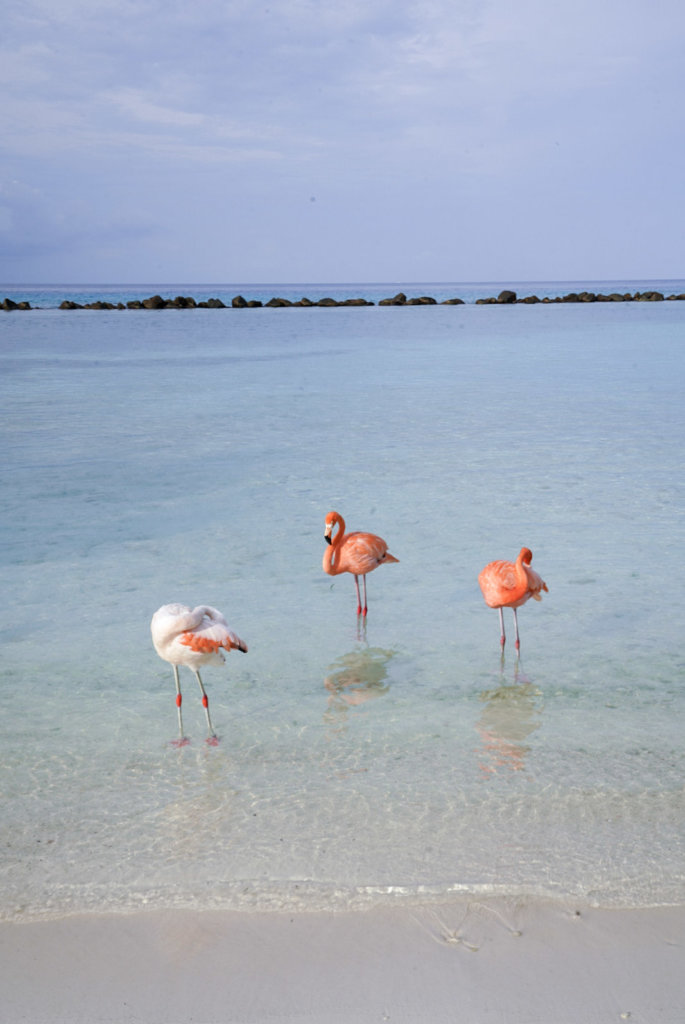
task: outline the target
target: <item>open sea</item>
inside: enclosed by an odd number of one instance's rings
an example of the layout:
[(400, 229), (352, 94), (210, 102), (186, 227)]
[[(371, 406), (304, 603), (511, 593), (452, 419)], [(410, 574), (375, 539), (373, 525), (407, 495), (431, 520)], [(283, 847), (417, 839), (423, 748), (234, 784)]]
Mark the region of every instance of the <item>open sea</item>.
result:
[[(685, 301), (474, 305), (505, 287), (544, 297), (580, 290), (685, 292), (685, 281), (468, 284), (0, 287), (1, 294), (42, 308), (0, 314), (0, 390), (2, 398), (1, 580), (0, 917), (11, 920), (145, 908), (338, 909), (442, 899), (454, 893), (577, 900), (608, 908), (685, 903)], [(204, 714), (193, 674), (181, 667), (187, 747), (173, 746), (177, 728), (173, 672), (153, 650), (148, 623), (160, 604), (216, 605), (250, 649), (203, 673), (220, 745), (206, 745)], [(386, 298), (398, 292), (466, 300), (461, 306), (64, 312), (61, 299), (124, 301), (156, 294), (255, 298)], [(368, 578), (369, 619), (358, 622), (353, 578), (323, 574), (324, 516), (335, 508), (349, 527), (382, 534), (400, 564), (382, 566)], [(485, 606), (476, 578), (487, 561), (514, 557), (526, 545), (550, 592), (520, 610), (521, 658), (515, 658), (511, 612), (505, 613), (509, 642), (501, 659), (498, 614)]]

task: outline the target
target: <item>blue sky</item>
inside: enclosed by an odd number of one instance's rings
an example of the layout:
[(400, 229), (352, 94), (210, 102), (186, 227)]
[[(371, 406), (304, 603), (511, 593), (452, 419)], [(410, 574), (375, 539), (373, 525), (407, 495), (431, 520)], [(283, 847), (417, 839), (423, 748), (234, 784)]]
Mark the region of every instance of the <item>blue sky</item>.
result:
[(0, 52), (0, 280), (10, 283), (493, 281), (684, 277), (685, 273), (685, 6), (681, 0), (583, 0), (557, 5), (545, 0), (365, 0), (195, 0), (194, 4), (149, 0), (4, 0)]

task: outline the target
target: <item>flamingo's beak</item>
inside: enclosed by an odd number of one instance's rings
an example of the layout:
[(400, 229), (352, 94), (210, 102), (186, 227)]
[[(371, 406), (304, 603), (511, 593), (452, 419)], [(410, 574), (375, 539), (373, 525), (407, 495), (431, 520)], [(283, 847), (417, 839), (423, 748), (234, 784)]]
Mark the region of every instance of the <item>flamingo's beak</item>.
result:
[(325, 539), (326, 541), (329, 545), (333, 543), (332, 542), (331, 537), (329, 533), (326, 533), (325, 535)]
[(333, 523), (327, 523), (325, 527), (325, 531), (324, 538), (328, 544), (332, 544), (331, 533), (332, 535)]

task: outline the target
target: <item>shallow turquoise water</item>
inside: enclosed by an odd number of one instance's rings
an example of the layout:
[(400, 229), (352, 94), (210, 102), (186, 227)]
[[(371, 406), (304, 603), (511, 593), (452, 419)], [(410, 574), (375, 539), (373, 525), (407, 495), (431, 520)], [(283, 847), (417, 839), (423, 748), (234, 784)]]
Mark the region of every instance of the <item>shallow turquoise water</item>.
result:
[[(685, 311), (684, 303), (584, 306), (451, 307), (64, 314), (50, 309), (0, 318), (3, 459), (1, 573), (8, 606), (2, 622), (2, 912), (6, 918), (148, 905), (214, 907), (353, 906), (463, 891), (582, 897), (605, 906), (682, 902), (685, 824), (684, 658), (681, 647)], [(184, 718), (192, 745), (176, 750), (173, 675), (150, 645), (149, 620), (157, 606), (172, 601), (217, 605), (251, 649), (204, 673), (220, 747), (205, 747), (203, 713), (191, 674), (184, 679)], [(509, 648), (500, 664), (497, 614), (484, 606), (475, 578), (487, 560), (514, 556), (526, 543), (550, 593), (521, 611), (522, 661)], [(358, 627), (352, 578), (323, 575), (323, 516), (332, 507), (354, 528), (382, 533), (400, 561), (369, 576), (369, 622)]]

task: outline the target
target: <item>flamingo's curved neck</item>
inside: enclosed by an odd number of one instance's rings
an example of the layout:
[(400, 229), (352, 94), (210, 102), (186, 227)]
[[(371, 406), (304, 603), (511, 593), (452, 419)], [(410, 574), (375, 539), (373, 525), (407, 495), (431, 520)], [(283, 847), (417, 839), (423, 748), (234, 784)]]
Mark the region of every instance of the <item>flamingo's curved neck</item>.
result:
[(517, 558), (515, 565), (516, 573), (520, 586), (524, 592), (528, 589), (529, 581), (525, 563), (530, 563), (530, 553), (527, 549), (523, 548)]
[(338, 515), (334, 521), (337, 526), (337, 530), (331, 535), (331, 541), (324, 554), (324, 571), (332, 575), (338, 574), (340, 570), (338, 569), (337, 558), (338, 550), (343, 539), (345, 528), (345, 523), (343, 518)]

